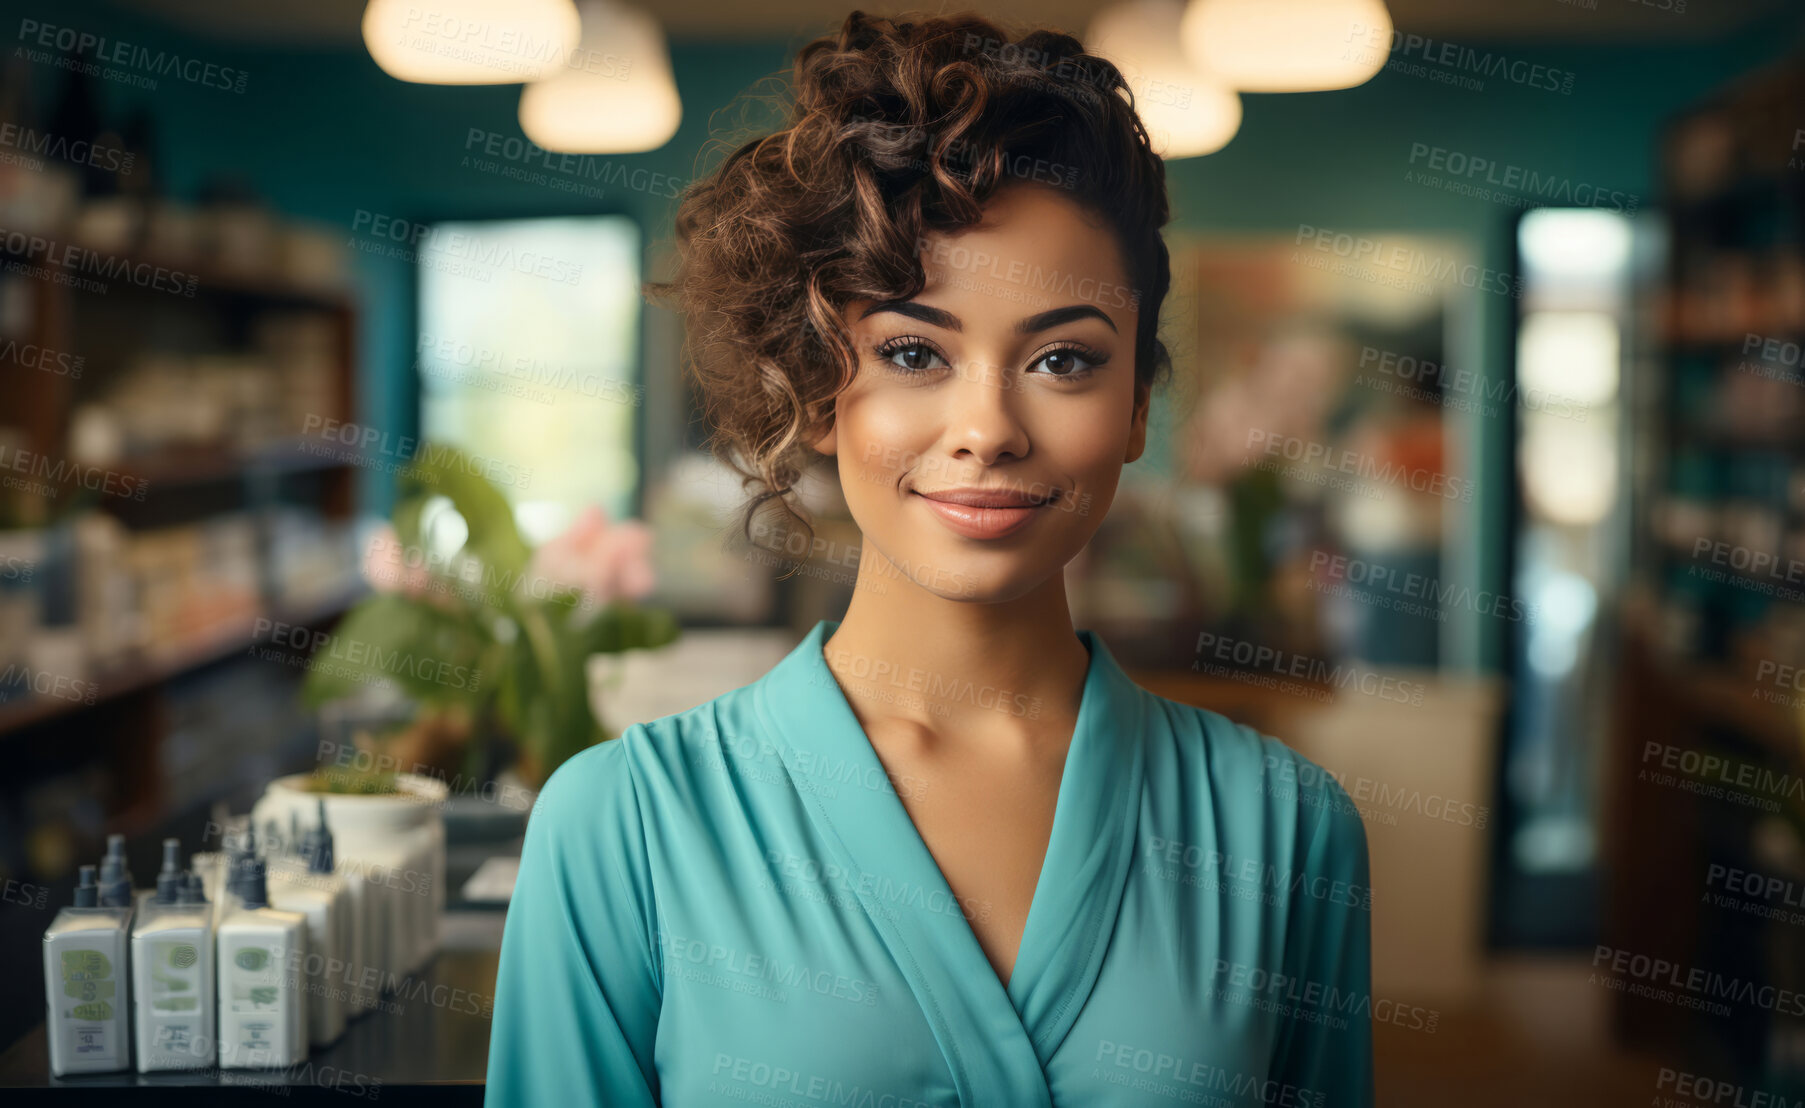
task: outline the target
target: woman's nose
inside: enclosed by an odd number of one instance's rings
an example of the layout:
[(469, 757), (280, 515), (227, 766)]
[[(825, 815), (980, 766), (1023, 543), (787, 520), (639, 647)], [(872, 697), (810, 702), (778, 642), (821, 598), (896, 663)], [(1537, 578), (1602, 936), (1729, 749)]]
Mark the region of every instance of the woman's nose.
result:
[(1006, 454), (1016, 458), (1025, 457), (1030, 447), (1029, 433), (1022, 408), (1018, 377), (1000, 362), (967, 361), (959, 366), (955, 387), (947, 391), (944, 435), (948, 448), (955, 453), (966, 452), (982, 464), (992, 464)]

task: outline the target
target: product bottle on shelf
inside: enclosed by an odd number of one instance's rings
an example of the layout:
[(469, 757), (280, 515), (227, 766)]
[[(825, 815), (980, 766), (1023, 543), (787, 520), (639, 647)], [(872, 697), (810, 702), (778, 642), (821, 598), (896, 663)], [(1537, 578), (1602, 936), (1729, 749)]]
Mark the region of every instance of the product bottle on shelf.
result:
[(189, 870), (183, 872), (183, 883), (179, 892), (179, 903), (188, 906), (207, 909), (210, 917), (212, 906), (206, 894), (204, 879), (196, 872)]
[(228, 838), (224, 858), (220, 864), (222, 879), (219, 894), (216, 898), (215, 914), (220, 923), (239, 906), (243, 898), (243, 887), (250, 868), (257, 860), (255, 832), (247, 824), (240, 834)]
[(325, 819), (324, 798), (319, 801), (319, 829), (291, 835), (301, 849), (292, 857), (284, 859), (269, 872), (269, 895), (272, 906), (306, 916), (309, 951), (306, 978), (309, 1041), (315, 1047), (334, 1041), (343, 1033), (350, 1005), (345, 983), (346, 972), (360, 975), (363, 969), (356, 954), (351, 902), (343, 881), (334, 873), (333, 841)]
[(135, 908), (141, 898), (128, 867), (124, 851), (124, 835), (116, 833), (107, 836), (107, 853), (102, 857), (100, 877), (102, 903), (110, 896), (114, 901)]
[(217, 833), (221, 849), (198, 851), (190, 856), (190, 868), (200, 880), (205, 898), (215, 905), (215, 914), (224, 883), (226, 862), (233, 833), (232, 818), (226, 805), (222, 801), (214, 805), (204, 841), (211, 842)]
[(412, 970), (418, 951), (422, 915), (430, 909), (430, 895), (422, 896), (421, 884), (424, 874), (418, 863), (411, 834), (402, 830), (391, 843), (362, 842), (347, 871), (351, 880), (362, 884), (372, 920), (366, 953), (373, 975), (365, 975), (373, 981), (369, 999), (373, 1007), (385, 991), (396, 986)]
[(421, 824), (413, 833), (417, 844), (420, 908), (417, 917), (418, 936), (414, 960), (409, 972), (419, 973), (436, 953), (440, 944), (440, 924), (444, 910), (445, 834), (443, 820), (435, 818)]
[(376, 1003), (377, 991), (371, 983), (375, 976), (374, 968), (381, 964), (385, 921), (382, 902), (383, 890), (366, 879), (365, 872), (355, 859), (335, 858), (335, 871), (346, 894), (354, 959), (347, 972), (347, 1020), (354, 1020), (368, 1012)]
[(355, 975), (353, 995), (360, 1012), (379, 1006), (383, 992), (396, 985), (407, 972), (416, 944), (417, 914), (424, 910), (418, 884), (423, 874), (413, 859), (414, 852), (408, 831), (398, 830), (386, 841), (377, 841), (368, 836), (358, 837), (352, 849), (338, 853), (336, 868), (353, 899), (354, 913), (360, 921), (363, 964)]
[[(178, 901), (185, 878), (185, 871), (179, 867), (180, 840), (165, 838), (163, 842), (163, 855), (154, 885), (146, 889), (135, 889), (134, 900), (137, 916), (143, 917), (146, 906), (153, 904), (170, 905)], [(167, 887), (169, 899), (165, 899), (166, 881), (170, 883)]]
[(437, 944), (438, 891), (435, 887), (435, 873), (442, 872), (434, 853), (437, 843), (429, 827), (417, 826), (399, 829), (387, 841), (365, 842), (359, 848), (361, 866), (365, 879), (379, 894), (377, 902), (386, 906), (385, 946), (380, 964), (383, 971), (380, 988), (387, 988), (408, 975), (417, 974), (430, 958)]
[(260, 1068), (293, 1065), (307, 1058), (307, 1001), (304, 978), (307, 953), (306, 919), (301, 914), (269, 907), (264, 861), (253, 858), (238, 868), (236, 900), (220, 925), (216, 935), (218, 998), (218, 1064), (223, 1068)]
[(247, 827), (237, 823), (222, 811), (216, 811), (214, 826), (221, 828), (220, 850), (195, 852), (190, 859), (190, 867), (200, 880), (204, 900), (210, 902), (215, 930), (231, 905), (227, 893), (236, 887), (235, 867), (252, 853), (246, 848)]
[(178, 869), (180, 843), (174, 838), (164, 840), (163, 863), (153, 897), (141, 904), (132, 937), (131, 961), (133, 970), (137, 1067), (140, 1072), (210, 1066), (215, 1059), (214, 1012), (216, 997), (213, 979), (214, 949), (210, 906), (198, 899), (190, 875)]
[(128, 943), (132, 914), (129, 904), (116, 904), (116, 896), (101, 897), (94, 865), (83, 865), (72, 906), (61, 910), (44, 935), (44, 969), (47, 1002), (46, 1029), (52, 1074), (58, 1076), (130, 1069)]
[(322, 886), (333, 890), (336, 907), (338, 953), (346, 968), (333, 983), (335, 995), (339, 1002), (347, 1023), (355, 1016), (353, 980), (360, 980), (367, 962), (363, 942), (364, 931), (356, 915), (356, 898), (347, 881), (338, 872), (336, 842), (326, 818), (326, 805), (322, 797), (318, 804), (318, 824), (309, 837), (308, 865)]
[[(138, 888), (125, 864), (123, 835), (111, 835), (109, 839), (109, 856), (117, 856), (125, 882), (132, 890), (132, 898), (136, 918), (142, 918), (146, 905), (155, 901), (158, 895), (158, 888), (155, 884), (146, 888)], [(169, 840), (165, 840), (163, 867), (158, 874), (158, 881), (162, 879), (164, 873), (169, 872), (170, 858), (168, 847)], [(114, 843), (116, 839), (118, 844), (116, 849)]]

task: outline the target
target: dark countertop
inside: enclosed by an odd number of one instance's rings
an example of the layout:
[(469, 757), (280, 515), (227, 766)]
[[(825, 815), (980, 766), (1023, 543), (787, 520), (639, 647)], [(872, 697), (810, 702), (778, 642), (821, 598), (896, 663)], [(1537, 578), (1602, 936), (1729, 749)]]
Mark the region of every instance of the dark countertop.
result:
[(447, 912), (440, 951), (432, 961), (387, 998), (389, 1010), (377, 1009), (352, 1022), (338, 1041), (314, 1051), (304, 1063), (283, 1069), (170, 1071), (147, 1074), (124, 1072), (52, 1078), (44, 1025), (42, 1021), (0, 1056), (0, 1098), (10, 1105), (55, 1101), (60, 1104), (109, 1102), (115, 1092), (130, 1091), (129, 1104), (216, 1105), (266, 1102), (273, 1093), (288, 1103), (344, 1105), (346, 1096), (390, 1104), (481, 1105), (483, 1097), (502, 912)]

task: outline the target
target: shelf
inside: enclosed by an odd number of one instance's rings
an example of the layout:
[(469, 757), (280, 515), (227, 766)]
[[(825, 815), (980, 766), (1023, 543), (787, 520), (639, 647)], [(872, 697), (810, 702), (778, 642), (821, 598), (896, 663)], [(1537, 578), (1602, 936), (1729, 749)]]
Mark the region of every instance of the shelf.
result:
[(1666, 686), (1687, 711), (1705, 723), (1720, 725), (1752, 738), (1764, 749), (1790, 766), (1798, 761), (1802, 748), (1798, 713), (1750, 695), (1755, 683), (1750, 678), (1738, 675), (1722, 665), (1701, 663), (1684, 664), (1656, 655), (1654, 660), (1657, 671), (1663, 674)]
[[(1715, 332), (1708, 332), (1697, 330), (1687, 333), (1671, 332), (1661, 336), (1661, 340), (1667, 347), (1669, 353), (1709, 356), (1720, 359), (1718, 368), (1724, 371), (1724, 363), (1733, 357), (1740, 362), (1752, 361), (1761, 362), (1760, 349), (1744, 350), (1750, 333), (1759, 334), (1764, 342), (1769, 339), (1782, 343), (1799, 343), (1805, 340), (1805, 327), (1785, 325), (1752, 332), (1748, 330)], [(1805, 373), (1805, 365), (1781, 365), (1774, 368), (1781, 370)]]
[[(203, 260), (178, 260), (139, 253), (130, 248), (119, 250), (93, 246), (52, 231), (38, 233), (41, 238), (78, 250), (77, 257), (90, 252), (112, 258), (123, 258), (140, 265), (147, 265), (195, 280), (192, 297), (166, 289), (149, 289), (126, 281), (92, 278), (106, 284), (109, 292), (119, 290), (139, 291), (172, 300), (197, 299), (214, 294), (337, 310), (350, 308), (354, 290), (348, 287), (300, 283), (280, 274), (265, 274), (231, 270)], [(80, 266), (69, 261), (51, 261), (19, 251), (0, 248), (0, 257), (14, 258), (33, 266), (80, 272)]]
[[(49, 720), (78, 712), (216, 662), (268, 640), (269, 634), (256, 634), (256, 616), (248, 623), (203, 642), (186, 644), (159, 657), (139, 660), (109, 668), (92, 679), (99, 687), (92, 701), (62, 699), (51, 696), (32, 696), (0, 705), (0, 736)], [(310, 607), (288, 611), (262, 613), (273, 622), (296, 626), (311, 626), (340, 615), (365, 594), (361, 589)]]
[[(1625, 605), (1622, 629), (1631, 654), (1637, 657), (1667, 702), (1693, 722), (1724, 727), (1748, 738), (1790, 767), (1796, 765), (1805, 754), (1805, 712), (1753, 695), (1761, 687), (1755, 677), (1722, 661), (1679, 657), (1661, 645), (1653, 623), (1655, 616), (1644, 600)], [(1775, 693), (1786, 692), (1776, 686)]]
[(1740, 434), (1727, 429), (1696, 426), (1677, 426), (1672, 430), (1675, 444), (1726, 452), (1763, 453), (1805, 456), (1805, 435), (1776, 434), (1765, 436)]
[(349, 468), (356, 463), (341, 457), (326, 457), (303, 451), (306, 445), (319, 443), (317, 439), (295, 437), (248, 450), (219, 446), (172, 447), (125, 458), (109, 467), (134, 477), (148, 486), (146, 496), (154, 496), (159, 488), (236, 482), (249, 475), (318, 472)]

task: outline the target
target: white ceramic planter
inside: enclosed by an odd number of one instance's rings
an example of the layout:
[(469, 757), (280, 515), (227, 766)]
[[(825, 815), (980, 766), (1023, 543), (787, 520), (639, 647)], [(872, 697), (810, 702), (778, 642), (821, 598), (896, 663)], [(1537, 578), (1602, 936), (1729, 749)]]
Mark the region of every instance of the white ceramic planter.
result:
[(443, 781), (417, 774), (396, 774), (399, 793), (386, 795), (324, 794), (304, 790), (305, 773), (273, 780), (251, 812), (262, 849), (286, 849), (292, 814), (303, 833), (317, 825), (320, 799), (325, 801), (327, 823), (334, 839), (335, 869), (353, 890), (367, 965), (347, 968), (343, 982), (355, 995), (354, 1005), (360, 1012), (373, 1004), (382, 990), (399, 986), (402, 978), (421, 969), (437, 950), (446, 861), (443, 809), (450, 791)]
[(277, 840), (285, 844), (289, 834), (290, 812), (294, 811), (303, 832), (316, 824), (318, 803), (322, 796), (326, 803), (327, 819), (338, 853), (344, 853), (352, 842), (379, 839), (438, 821), (449, 790), (445, 782), (418, 774), (396, 774), (397, 784), (402, 792), (390, 795), (326, 794), (307, 791), (302, 786), (309, 774), (297, 774), (273, 780), (253, 810), (254, 825), (261, 840), (265, 837), (272, 820), (278, 829)]

